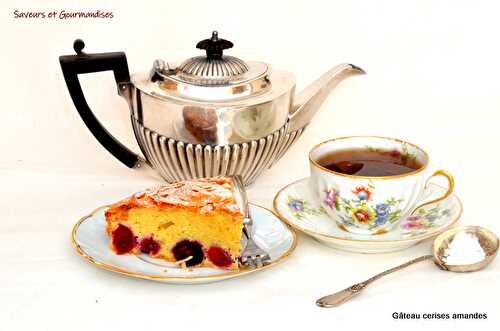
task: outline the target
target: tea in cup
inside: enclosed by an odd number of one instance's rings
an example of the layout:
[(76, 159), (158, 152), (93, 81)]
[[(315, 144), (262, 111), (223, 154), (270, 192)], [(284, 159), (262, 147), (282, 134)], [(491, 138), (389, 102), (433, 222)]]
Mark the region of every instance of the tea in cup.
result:
[[(421, 207), (444, 200), (453, 192), (454, 179), (446, 170), (437, 170), (429, 176), (427, 170), (429, 162), (429, 155), (416, 145), (393, 138), (366, 136), (356, 136), (333, 139), (319, 144), (310, 151), (311, 184), (327, 213), (344, 230), (360, 234), (379, 234), (386, 233), (403, 219)], [(448, 188), (442, 196), (424, 199), (425, 188), (430, 178), (443, 175), (448, 181)]]

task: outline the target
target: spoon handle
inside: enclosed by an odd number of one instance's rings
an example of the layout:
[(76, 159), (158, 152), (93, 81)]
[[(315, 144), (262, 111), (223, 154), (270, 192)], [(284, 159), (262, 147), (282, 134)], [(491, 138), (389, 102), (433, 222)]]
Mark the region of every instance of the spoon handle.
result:
[(363, 289), (376, 280), (384, 276), (394, 272), (405, 268), (416, 263), (434, 258), (432, 255), (426, 255), (411, 260), (405, 263), (382, 272), (362, 282), (353, 285), (345, 289), (340, 291), (321, 298), (316, 301), (316, 304), (321, 307), (329, 308), (338, 306), (349, 300), (361, 292)]

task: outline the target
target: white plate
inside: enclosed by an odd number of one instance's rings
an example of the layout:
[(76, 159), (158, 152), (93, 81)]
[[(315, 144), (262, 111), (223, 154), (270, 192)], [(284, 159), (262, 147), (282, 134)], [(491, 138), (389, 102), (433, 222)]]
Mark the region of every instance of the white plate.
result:
[(89, 262), (101, 268), (118, 273), (134, 277), (147, 279), (174, 284), (194, 284), (214, 282), (237, 277), (268, 268), (280, 262), (291, 254), (296, 247), (297, 241), (295, 232), (284, 223), (271, 211), (259, 206), (251, 205), (250, 209), (254, 224), (252, 229), (255, 241), (271, 255), (271, 263), (263, 267), (253, 269), (227, 270), (203, 267), (197, 268), (182, 268), (163, 260), (150, 258), (146, 255), (117, 255), (109, 247), (109, 237), (106, 232), (106, 221), (104, 216), (107, 206), (98, 209), (89, 215), (81, 219), (75, 226), (72, 233), (72, 240), (77, 252)]
[[(364, 253), (378, 253), (395, 251), (407, 248), (421, 241), (435, 236), (444, 231), (456, 223), (462, 214), (462, 205), (459, 199), (454, 195), (441, 202), (423, 207), (416, 211), (415, 216), (404, 219), (389, 232), (378, 235), (363, 235), (347, 232), (338, 227), (335, 221), (331, 220), (316, 199), (316, 194), (310, 189), (308, 177), (290, 184), (279, 191), (274, 200), (274, 208), (281, 219), (293, 227), (311, 236), (325, 245), (343, 250)], [(426, 197), (442, 194), (445, 189), (435, 184), (430, 184), (425, 193)]]

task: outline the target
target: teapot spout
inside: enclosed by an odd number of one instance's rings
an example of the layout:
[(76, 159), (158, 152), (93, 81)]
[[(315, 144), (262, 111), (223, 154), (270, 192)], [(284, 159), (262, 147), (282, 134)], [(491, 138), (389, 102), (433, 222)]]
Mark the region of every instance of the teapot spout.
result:
[(364, 70), (354, 65), (345, 63), (335, 66), (315, 81), (309, 86), (295, 96), (295, 99), (291, 114), (289, 116), (289, 132), (292, 132), (301, 128), (308, 124), (326, 98), (337, 85), (343, 80), (352, 76), (365, 74)]

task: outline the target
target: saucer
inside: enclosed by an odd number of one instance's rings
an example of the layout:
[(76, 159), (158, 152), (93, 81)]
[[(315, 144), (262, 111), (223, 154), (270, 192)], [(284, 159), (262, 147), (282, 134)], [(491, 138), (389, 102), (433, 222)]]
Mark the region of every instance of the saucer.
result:
[(242, 276), (251, 273), (266, 269), (282, 261), (292, 253), (297, 244), (297, 238), (294, 230), (284, 223), (271, 211), (262, 207), (250, 204), (250, 211), (253, 219), (252, 234), (257, 244), (268, 252), (271, 258), (271, 263), (267, 265), (253, 269), (227, 270), (206, 267), (192, 268), (181, 268), (164, 260), (151, 258), (147, 255), (118, 255), (109, 248), (109, 237), (106, 232), (106, 221), (104, 216), (107, 206), (99, 208), (89, 215), (84, 217), (74, 226), (72, 234), (72, 241), (78, 253), (89, 262), (96, 266), (110, 271), (129, 276), (173, 284), (192, 284), (209, 283)]
[[(331, 220), (315, 197), (316, 193), (310, 189), (309, 178), (305, 178), (290, 184), (279, 191), (274, 200), (274, 208), (280, 218), (291, 226), (311, 236), (320, 242), (331, 247), (347, 251), (363, 253), (378, 253), (402, 250), (416, 244), (421, 241), (435, 236), (454, 225), (460, 217), (462, 212), (462, 204), (454, 194), (442, 201), (418, 209), (413, 216), (407, 217), (386, 233), (374, 235), (365, 235), (348, 232), (340, 228), (335, 221)], [(434, 196), (445, 193), (445, 189), (435, 184), (431, 183), (424, 193), (425, 197)]]

